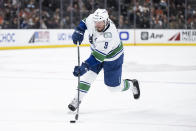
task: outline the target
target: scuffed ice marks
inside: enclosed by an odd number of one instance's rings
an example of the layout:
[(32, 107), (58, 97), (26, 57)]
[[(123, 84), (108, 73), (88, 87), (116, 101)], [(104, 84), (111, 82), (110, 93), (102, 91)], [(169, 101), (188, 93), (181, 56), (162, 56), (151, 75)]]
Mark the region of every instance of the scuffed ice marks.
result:
[(192, 65), (188, 66), (188, 65), (186, 66), (182, 65), (178, 65), (162, 64), (142, 64), (134, 62), (127, 62), (129, 63), (125, 63), (124, 66), (125, 69), (123, 69), (129, 72), (168, 72), (183, 71), (195, 71), (196, 69), (196, 65)]

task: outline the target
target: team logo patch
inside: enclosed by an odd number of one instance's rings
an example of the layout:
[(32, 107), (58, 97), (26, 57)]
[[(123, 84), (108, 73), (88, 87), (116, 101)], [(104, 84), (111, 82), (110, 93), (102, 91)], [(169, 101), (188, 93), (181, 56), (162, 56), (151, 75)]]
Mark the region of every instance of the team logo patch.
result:
[(112, 33), (110, 32), (104, 32), (104, 38), (112, 38)]

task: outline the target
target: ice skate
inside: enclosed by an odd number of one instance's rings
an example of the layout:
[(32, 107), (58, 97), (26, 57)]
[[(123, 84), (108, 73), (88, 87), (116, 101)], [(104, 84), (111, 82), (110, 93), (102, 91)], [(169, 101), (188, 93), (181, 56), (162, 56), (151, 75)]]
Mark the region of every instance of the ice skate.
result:
[[(68, 106), (68, 107), (71, 111), (75, 111), (78, 107), (78, 99), (76, 98), (74, 98)], [(81, 101), (79, 101), (79, 103), (80, 105)]]
[[(140, 90), (138, 81), (135, 79), (130, 80), (132, 79), (126, 79), (127, 81), (132, 82), (133, 86), (130, 86), (130, 90), (131, 89), (133, 93), (134, 99), (139, 99), (140, 95)], [(130, 82), (130, 84), (131, 84), (131, 83)]]

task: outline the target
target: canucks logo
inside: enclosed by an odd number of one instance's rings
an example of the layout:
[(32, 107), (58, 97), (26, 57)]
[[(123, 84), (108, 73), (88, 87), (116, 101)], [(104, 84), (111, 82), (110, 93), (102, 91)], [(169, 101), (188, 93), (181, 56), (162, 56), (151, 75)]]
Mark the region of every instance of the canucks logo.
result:
[(104, 38), (112, 38), (112, 33), (110, 32), (104, 32)]

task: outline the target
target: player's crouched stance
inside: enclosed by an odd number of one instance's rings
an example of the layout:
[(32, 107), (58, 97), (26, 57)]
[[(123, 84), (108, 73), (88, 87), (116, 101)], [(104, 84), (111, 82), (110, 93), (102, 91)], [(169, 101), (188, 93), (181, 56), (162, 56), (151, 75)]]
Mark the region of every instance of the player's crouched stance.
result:
[[(74, 70), (73, 75), (77, 77), (81, 75), (79, 87), (80, 94), (78, 100), (78, 93), (68, 106), (71, 111), (75, 111), (85, 95), (89, 90), (91, 85), (101, 70), (103, 69), (104, 73), (104, 82), (110, 90), (114, 92), (117, 91), (124, 91), (131, 90), (135, 99), (138, 99), (140, 96), (140, 90), (138, 81), (135, 79), (121, 79), (122, 73), (122, 67), (124, 55), (122, 42), (120, 40), (119, 35), (115, 26), (109, 18), (108, 13), (105, 9), (97, 9), (94, 13), (89, 15), (86, 19), (82, 20), (73, 33), (72, 37), (74, 44), (81, 43), (83, 40), (85, 30), (88, 30), (89, 34), (89, 40), (91, 44), (91, 49), (92, 51), (90, 57), (79, 66), (75, 66)], [(79, 104), (77, 103), (79, 99)]]

